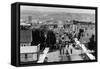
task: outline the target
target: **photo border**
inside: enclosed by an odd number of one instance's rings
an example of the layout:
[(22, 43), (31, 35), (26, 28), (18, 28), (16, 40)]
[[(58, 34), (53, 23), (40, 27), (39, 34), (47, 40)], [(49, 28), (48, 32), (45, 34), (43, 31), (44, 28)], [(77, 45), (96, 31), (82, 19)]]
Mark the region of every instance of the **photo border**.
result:
[[(18, 63), (17, 61), (17, 66), (30, 66), (43, 65), (50, 65), (61, 64), (65, 64), (78, 63), (82, 63), (93, 62), (97, 62), (98, 60), (98, 54), (97, 56), (98, 52), (98, 46), (97, 42), (98, 44), (98, 40), (97, 37), (98, 39), (97, 35), (98, 37), (97, 33), (98, 35), (97, 30), (98, 32), (97, 25), (98, 27), (97, 22), (97, 18), (98, 20), (97, 15), (98, 15), (97, 12), (98, 14), (97, 10), (98, 8), (97, 7), (83, 6), (78, 6), (74, 5), (76, 6), (72, 5), (64, 5), (54, 4), (50, 4), (36, 3), (29, 3), (21, 2), (17, 2), (15, 3), (17, 8), (16, 11), (17, 16), (16, 17), (17, 19), (15, 20), (19, 20), (15, 23), (17, 23), (16, 25), (17, 27), (16, 28), (17, 34), (16, 32), (17, 36), (16, 35), (17, 39), (18, 40), (16, 40), (18, 44), (17, 46), (17, 50), (15, 51), (19, 52), (17, 54), (18, 56), (17, 57)], [(95, 10), (95, 27), (96, 41), (96, 47), (97, 45), (96, 49), (97, 50), (96, 53), (96, 59), (94, 60), (87, 60), (81, 61), (83, 60), (77, 61), (70, 61), (58, 62), (54, 62), (40, 63), (36, 63), (32, 64), (34, 63), (29, 63), (21, 64), (20, 59), (20, 6), (35, 6), (48, 7), (62, 8), (70, 8), (83, 9), (91, 9)]]

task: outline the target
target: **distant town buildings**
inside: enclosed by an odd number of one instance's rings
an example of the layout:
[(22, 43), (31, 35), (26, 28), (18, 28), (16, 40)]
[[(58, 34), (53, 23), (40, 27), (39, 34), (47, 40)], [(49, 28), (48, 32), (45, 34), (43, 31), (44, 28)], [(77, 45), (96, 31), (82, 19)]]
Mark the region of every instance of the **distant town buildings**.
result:
[[(33, 39), (37, 36), (41, 34), (41, 33), (38, 32), (40, 31), (36, 32), (40, 34), (36, 35), (33, 35), (32, 32), (34, 30), (44, 30), (43, 34), (44, 33), (42, 36), (44, 35), (45, 37), (45, 35), (48, 31), (52, 31), (55, 35), (56, 36), (56, 48), (59, 48), (60, 45), (57, 45), (59, 43), (61, 42), (59, 41), (67, 41), (67, 42), (71, 41), (70, 39), (74, 38), (78, 38), (81, 43), (86, 44), (89, 42), (90, 42), (90, 38), (91, 38), (93, 34), (95, 38), (96, 34), (95, 36), (95, 23), (86, 21), (70, 20), (60, 21), (62, 20), (55, 21), (57, 20), (46, 20), (48, 21), (44, 20), (46, 21), (33, 20), (32, 16), (28, 16), (28, 20), (24, 21), (26, 20), (21, 19), (20, 28), (20, 46), (21, 48), (24, 47), (28, 47), (32, 49), (33, 49), (33, 51), (26, 53), (24, 53), (24, 52), (20, 54), (21, 56), (21, 60), (22, 62), (33, 61), (38, 61), (38, 59), (40, 47), (45, 45), (45, 41), (44, 44), (39, 46), (38, 43), (39, 45), (39, 40), (41, 39), (39, 36), (37, 40), (38, 44), (34, 46), (32, 44), (32, 41), (34, 45), (34, 43)], [(22, 50), (25, 50), (23, 49), (25, 48), (21, 49)], [(34, 56), (34, 60), (33, 58)], [(34, 47), (34, 50), (33, 48)], [(25, 60), (26, 59), (28, 60)]]

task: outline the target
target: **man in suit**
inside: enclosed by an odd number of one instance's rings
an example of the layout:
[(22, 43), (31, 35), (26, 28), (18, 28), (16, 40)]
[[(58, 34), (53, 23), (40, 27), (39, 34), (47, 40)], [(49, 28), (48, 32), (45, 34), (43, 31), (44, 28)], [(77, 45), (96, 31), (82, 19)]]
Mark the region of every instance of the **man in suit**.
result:
[(56, 42), (56, 37), (54, 33), (53, 34), (53, 30), (52, 32), (51, 30), (47, 32), (47, 37), (46, 42), (47, 46), (51, 48), (52, 50), (54, 46), (54, 45)]

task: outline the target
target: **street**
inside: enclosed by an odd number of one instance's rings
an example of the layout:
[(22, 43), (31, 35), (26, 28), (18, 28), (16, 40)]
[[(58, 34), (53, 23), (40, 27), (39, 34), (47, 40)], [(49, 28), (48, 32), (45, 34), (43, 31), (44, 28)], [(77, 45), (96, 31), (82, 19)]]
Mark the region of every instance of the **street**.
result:
[[(47, 63), (48, 62), (53, 62), (66, 61), (72, 61), (83, 60), (83, 58), (78, 54), (81, 54), (81, 50), (78, 50), (74, 48), (72, 50), (72, 54), (70, 55), (63, 54), (65, 55), (60, 55), (60, 51), (58, 50), (57, 50), (53, 52), (48, 52), (46, 57), (48, 57)], [(41, 57), (42, 57), (42, 56), (41, 55)]]

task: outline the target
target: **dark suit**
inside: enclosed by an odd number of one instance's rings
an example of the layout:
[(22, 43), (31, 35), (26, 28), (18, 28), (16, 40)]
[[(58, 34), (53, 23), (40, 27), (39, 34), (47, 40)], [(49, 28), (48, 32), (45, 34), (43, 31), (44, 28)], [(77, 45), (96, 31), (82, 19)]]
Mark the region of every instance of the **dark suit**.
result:
[(49, 47), (54, 45), (56, 42), (56, 38), (54, 33), (52, 32), (54, 31), (48, 31), (47, 36), (46, 42)]

